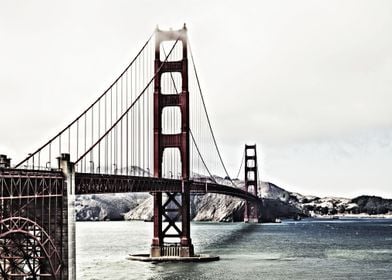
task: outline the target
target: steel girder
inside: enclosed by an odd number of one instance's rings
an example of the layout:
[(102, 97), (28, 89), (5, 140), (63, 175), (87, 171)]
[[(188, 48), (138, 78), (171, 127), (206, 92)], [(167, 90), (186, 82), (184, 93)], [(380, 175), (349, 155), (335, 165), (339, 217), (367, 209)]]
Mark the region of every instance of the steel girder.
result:
[(64, 256), (63, 252), (64, 244), (63, 237), (66, 232), (66, 228), (63, 224), (64, 210), (63, 202), (65, 187), (64, 179), (62, 173), (56, 170), (50, 171), (19, 170), (13, 169), (0, 169), (0, 272), (3, 279), (61, 279), (66, 273), (62, 264)]

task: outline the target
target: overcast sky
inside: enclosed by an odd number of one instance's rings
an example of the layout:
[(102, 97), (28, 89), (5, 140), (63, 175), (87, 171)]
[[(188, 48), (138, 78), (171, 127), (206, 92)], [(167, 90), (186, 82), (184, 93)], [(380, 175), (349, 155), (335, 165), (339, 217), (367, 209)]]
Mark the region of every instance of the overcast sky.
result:
[(392, 198), (392, 1), (343, 1), (226, 1), (38, 1), (0, 0), (0, 153), (8, 154), (15, 163), (61, 129), (106, 89), (135, 55), (157, 24), (162, 28), (180, 28), (186, 22), (201, 81), (215, 132), (231, 174), (236, 174), (245, 143), (257, 143), (262, 179), (273, 182), (289, 190), (307, 194), (345, 196), (352, 197), (363, 194), (373, 194)]

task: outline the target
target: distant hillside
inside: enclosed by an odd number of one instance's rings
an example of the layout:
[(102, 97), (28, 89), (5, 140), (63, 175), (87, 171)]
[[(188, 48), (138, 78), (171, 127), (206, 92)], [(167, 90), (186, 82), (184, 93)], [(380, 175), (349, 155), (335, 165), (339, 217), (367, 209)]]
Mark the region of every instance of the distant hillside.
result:
[[(272, 183), (266, 182), (259, 182), (259, 195), (263, 200), (263, 204), (261, 208), (262, 217), (263, 221), (273, 221), (277, 218), (291, 218), (300, 216), (304, 217), (324, 215), (351, 214), (349, 215), (362, 214), (376, 215), (392, 213), (392, 199), (384, 199), (380, 197), (372, 196), (362, 196), (352, 199), (345, 198), (308, 196), (290, 192)], [(89, 195), (77, 196), (76, 202), (77, 220), (82, 221), (121, 220), (151, 220), (153, 215), (153, 208), (152, 197), (148, 194), (132, 193), (130, 194), (98, 195)], [(191, 218), (195, 221), (217, 221), (224, 222), (243, 221), (244, 202), (240, 199), (217, 194), (205, 194), (203, 195), (192, 195), (191, 200)], [(239, 188), (243, 186), (243, 181), (235, 181)], [(224, 182), (225, 180), (217, 177), (217, 180)]]

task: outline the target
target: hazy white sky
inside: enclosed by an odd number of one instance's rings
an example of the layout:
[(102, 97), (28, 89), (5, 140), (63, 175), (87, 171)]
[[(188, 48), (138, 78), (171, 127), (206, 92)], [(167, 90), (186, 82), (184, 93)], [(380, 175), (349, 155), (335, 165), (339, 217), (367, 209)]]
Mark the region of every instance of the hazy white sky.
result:
[(232, 174), (237, 172), (245, 143), (257, 143), (263, 180), (270, 181), (290, 190), (307, 194), (347, 196), (351, 197), (362, 194), (374, 194), (392, 198), (392, 1), (343, 1), (152, 1), (36, 1), (0, 0), (0, 153), (5, 153), (17, 161), (44, 142), (78, 114), (111, 83), (135, 55), (157, 24), (163, 28), (180, 28), (186, 21), (205, 96), (223, 156)]

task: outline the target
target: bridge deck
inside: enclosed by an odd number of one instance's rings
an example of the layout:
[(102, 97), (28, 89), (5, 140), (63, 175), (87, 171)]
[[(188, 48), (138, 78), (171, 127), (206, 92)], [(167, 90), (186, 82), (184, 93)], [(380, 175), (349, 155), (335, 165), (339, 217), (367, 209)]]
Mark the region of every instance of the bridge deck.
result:
[(193, 181), (184, 182), (181, 180), (150, 177), (129, 176), (123, 175), (110, 175), (87, 173), (75, 173), (76, 194), (91, 194), (114, 193), (141, 192), (182, 192), (186, 187), (190, 187), (190, 192), (195, 193), (217, 193), (241, 198), (246, 200), (255, 201), (260, 200), (257, 197), (241, 189), (206, 181), (205, 182)]
[[(181, 192), (186, 188), (190, 188), (190, 193), (214, 193), (227, 195), (251, 201), (257, 201), (259, 198), (241, 189), (221, 184), (214, 183), (209, 181), (190, 181), (186, 182), (176, 179), (169, 179), (150, 177), (131, 176), (121, 175), (111, 175), (87, 173), (75, 173), (76, 194), (92, 194), (115, 193), (142, 192)], [(39, 170), (7, 169), (0, 169), (0, 178), (4, 181), (1, 195), (2, 199), (13, 198), (17, 198), (21, 196), (26, 196), (28, 194), (20, 193), (21, 189), (16, 185), (25, 185), (26, 180), (31, 179), (39, 179), (43, 180), (50, 179), (63, 179), (63, 175), (61, 171), (57, 170), (47, 171)], [(43, 188), (45, 193), (51, 190), (49, 188)], [(38, 187), (36, 195), (42, 193)], [(9, 180), (9, 185), (4, 183)]]

